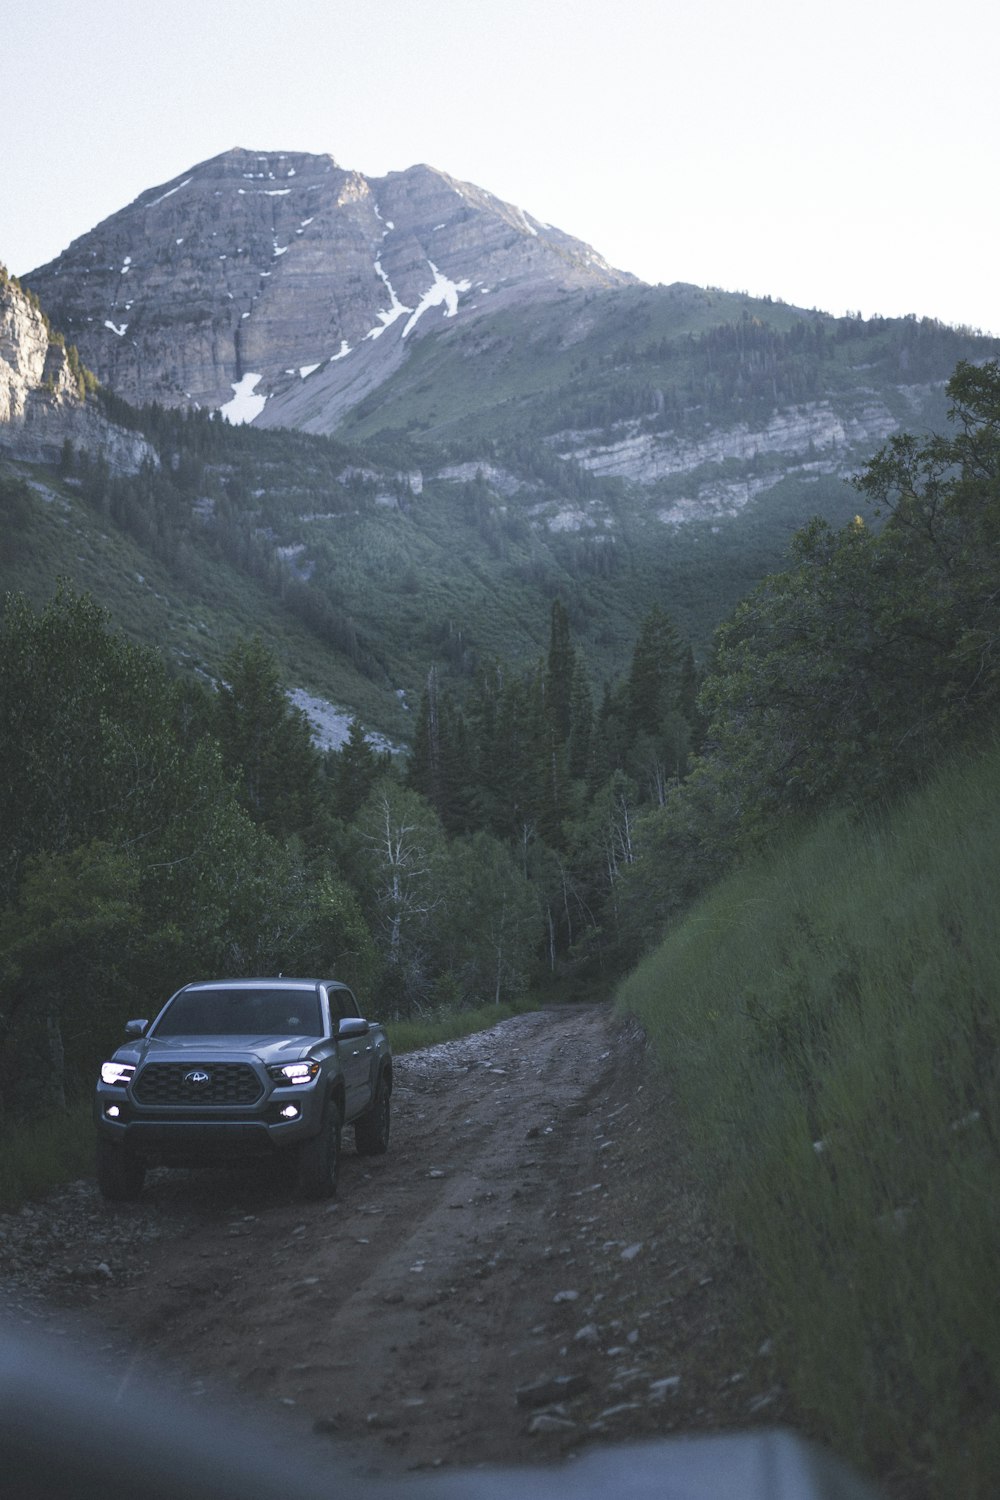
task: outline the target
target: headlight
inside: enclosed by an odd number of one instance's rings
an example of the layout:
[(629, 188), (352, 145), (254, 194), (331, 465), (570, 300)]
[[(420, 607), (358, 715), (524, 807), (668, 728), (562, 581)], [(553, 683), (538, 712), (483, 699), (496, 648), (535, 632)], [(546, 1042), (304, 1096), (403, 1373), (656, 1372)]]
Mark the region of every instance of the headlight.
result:
[(125, 1087), (131, 1079), (135, 1072), (135, 1066), (133, 1065), (109, 1061), (101, 1064), (101, 1079), (104, 1084), (114, 1086)]
[(316, 1061), (304, 1061), (277, 1065), (269, 1065), (268, 1071), (272, 1079), (278, 1084), (283, 1086), (308, 1084), (312, 1082), (320, 1071), (320, 1063)]

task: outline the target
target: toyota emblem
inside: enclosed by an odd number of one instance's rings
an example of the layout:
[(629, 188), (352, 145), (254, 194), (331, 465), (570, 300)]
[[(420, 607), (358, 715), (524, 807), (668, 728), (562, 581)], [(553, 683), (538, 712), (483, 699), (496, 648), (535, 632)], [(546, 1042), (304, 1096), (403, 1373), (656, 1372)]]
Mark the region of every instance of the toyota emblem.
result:
[(199, 1069), (191, 1071), (184, 1075), (184, 1082), (196, 1087), (206, 1087), (211, 1081), (210, 1076), (206, 1071)]

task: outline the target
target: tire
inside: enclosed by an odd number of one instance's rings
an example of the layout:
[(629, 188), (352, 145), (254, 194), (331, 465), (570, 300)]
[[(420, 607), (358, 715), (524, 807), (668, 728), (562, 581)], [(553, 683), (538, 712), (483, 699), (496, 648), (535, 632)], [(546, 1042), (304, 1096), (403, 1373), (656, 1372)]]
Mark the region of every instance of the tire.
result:
[(96, 1151), (96, 1174), (100, 1193), (108, 1201), (130, 1201), (139, 1197), (143, 1186), (146, 1168), (142, 1161), (111, 1141), (99, 1136)]
[(356, 1150), (359, 1155), (381, 1155), (387, 1152), (390, 1130), (390, 1089), (383, 1074), (379, 1078), (372, 1105), (356, 1122), (354, 1128)]
[(299, 1150), (298, 1177), (297, 1187), (301, 1196), (312, 1200), (332, 1197), (336, 1191), (340, 1165), (342, 1120), (339, 1107), (332, 1099), (326, 1109), (320, 1130), (316, 1136), (302, 1144)]

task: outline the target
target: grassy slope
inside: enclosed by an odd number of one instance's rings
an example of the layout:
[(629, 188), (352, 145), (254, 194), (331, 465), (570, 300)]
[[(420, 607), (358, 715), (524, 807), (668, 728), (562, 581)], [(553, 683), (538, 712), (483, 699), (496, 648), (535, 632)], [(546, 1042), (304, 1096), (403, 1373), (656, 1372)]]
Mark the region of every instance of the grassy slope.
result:
[(996, 1105), (1000, 1035), (1000, 958), (995, 916), (1000, 901), (1000, 751), (959, 763), (880, 826), (858, 829), (833, 817), (796, 845), (726, 880), (640, 967), (620, 990), (619, 1005), (640, 1015), (680, 1094), (703, 1165), (761, 1274), (761, 1315), (777, 1343), (786, 1380), (810, 1421), (847, 1456), (913, 1495), (984, 1497), (995, 1494), (1000, 1472), (1000, 1301), (996, 1294), (996, 1252), (1000, 1234)]
[[(463, 323), (415, 341), (402, 368), (373, 396), (347, 415), (337, 434), (350, 440), (364, 439), (388, 428), (412, 430), (435, 440), (465, 440), (536, 428), (540, 401), (596, 379), (598, 361), (628, 342), (631, 346), (630, 364), (637, 364), (645, 378), (651, 360), (642, 358), (636, 346), (697, 335), (746, 311), (783, 329), (793, 326), (802, 314), (785, 306), (680, 284), (672, 287), (636, 288), (601, 294), (582, 293), (535, 308), (528, 331), (523, 314), (513, 307), (482, 318), (470, 329)], [(687, 369), (673, 357), (666, 372), (667, 381), (682, 379)], [(612, 382), (622, 379), (620, 365), (608, 375)]]
[(404, 727), (392, 696), (357, 673), (345, 659), (329, 649), (282, 607), (280, 599), (255, 579), (234, 566), (188, 552), (183, 573), (162, 563), (108, 519), (99, 515), (50, 471), (0, 464), (0, 471), (29, 479), (39, 500), (28, 522), (0, 555), (0, 593), (21, 591), (38, 606), (50, 598), (60, 577), (68, 580), (74, 589), (89, 591), (110, 612), (112, 623), (136, 640), (162, 649), (172, 661), (215, 677), (223, 657), (239, 639), (260, 634), (279, 656), (288, 685), (305, 687), (359, 713), (371, 726), (398, 734)]
[[(180, 566), (165, 565), (48, 471), (20, 469), (36, 486), (31, 519), (0, 552), (0, 591), (22, 590), (38, 604), (49, 597), (59, 576), (94, 594), (132, 638), (161, 647), (180, 664), (217, 675), (219, 662), (237, 638), (259, 632), (277, 653), (286, 679), (359, 713), (368, 725), (405, 739), (411, 721), (400, 710), (394, 689), (404, 687), (414, 704), (431, 662), (449, 666), (448, 642), (458, 636), (481, 662), (500, 656), (525, 662), (539, 659), (547, 647), (550, 604), (558, 594), (569, 608), (575, 633), (590, 661), (595, 687), (626, 670), (640, 621), (654, 603), (667, 607), (702, 651), (716, 625), (763, 574), (781, 564), (788, 538), (803, 519), (799, 494), (790, 492), (785, 513), (777, 494), (766, 518), (751, 509), (720, 536), (705, 525), (668, 529), (621, 509), (616, 535), (614, 568), (604, 577), (580, 560), (591, 544), (586, 533), (557, 535), (525, 518), (516, 499), (505, 512), (494, 498), (485, 519), (462, 485), (430, 483), (405, 513), (368, 504), (330, 519), (303, 520), (316, 505), (305, 498), (280, 503), (280, 516), (248, 517), (247, 526), (273, 525), (278, 545), (301, 539), (319, 561), (313, 582), (357, 628), (382, 666), (367, 677), (287, 610), (275, 590), (234, 564), (212, 560), (197, 547), (197, 523)], [(840, 522), (855, 512), (858, 498), (847, 486), (831, 480), (811, 487), (813, 506)], [(524, 507), (540, 498), (531, 491)], [(247, 488), (258, 482), (250, 469)]]

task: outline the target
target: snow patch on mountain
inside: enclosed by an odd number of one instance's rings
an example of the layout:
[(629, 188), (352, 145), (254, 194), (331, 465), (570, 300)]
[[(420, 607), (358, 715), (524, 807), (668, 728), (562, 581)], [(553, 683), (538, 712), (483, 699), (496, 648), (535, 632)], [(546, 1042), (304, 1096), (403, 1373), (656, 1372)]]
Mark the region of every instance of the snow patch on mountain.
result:
[(368, 340), (375, 340), (400, 317), (413, 310), (401, 303), (392, 285), (381, 264), (381, 260), (375, 259), (374, 268), (388, 290), (390, 298), (390, 306), (388, 310), (379, 311), (377, 315), (380, 321), (379, 325), (371, 329), (364, 337)]
[(443, 275), (432, 261), (427, 260), (434, 277), (433, 284), (423, 297), (403, 328), (402, 337), (406, 338), (424, 312), (436, 306), (444, 306), (444, 317), (453, 317), (457, 314), (459, 293), (470, 290), (472, 283), (467, 279), (455, 282)]
[(224, 420), (234, 425), (238, 425), (252, 422), (262, 411), (267, 399), (266, 395), (255, 395), (256, 387), (263, 377), (261, 373), (246, 373), (239, 382), (232, 382), (233, 398), (218, 409)]
[(145, 207), (150, 208), (161, 203), (178, 192), (184, 187), (190, 184), (193, 179), (190, 175), (189, 177), (164, 193), (145, 206)]

